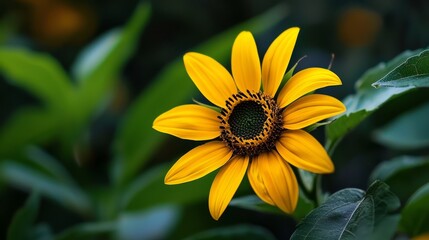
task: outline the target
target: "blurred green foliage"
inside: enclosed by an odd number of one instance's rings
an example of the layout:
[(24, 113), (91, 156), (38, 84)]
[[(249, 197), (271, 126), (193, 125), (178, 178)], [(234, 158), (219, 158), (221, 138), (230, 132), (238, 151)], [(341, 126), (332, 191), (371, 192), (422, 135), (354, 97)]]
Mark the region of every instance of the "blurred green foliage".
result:
[(29, 198), (23, 207), (17, 211), (14, 217), (11, 222), (7, 235), (7, 239), (29, 239), (33, 237), (30, 233), (32, 232), (32, 228), (36, 219), (38, 211), (39, 206), (40, 198), (39, 194), (33, 193)]
[(411, 236), (417, 236), (428, 232), (429, 218), (427, 213), (429, 211), (427, 203), (429, 199), (429, 184), (426, 184), (417, 190), (409, 199), (403, 209), (401, 213), (401, 230), (402, 230)]
[[(29, 4), (37, 10), (20, 19), (28, 25), (19, 30), (19, 22), (2, 7), (0, 15), (0, 69), (1, 82), (0, 161), (0, 195), (4, 212), (1, 217), (1, 239), (281, 239), (291, 237), (295, 239), (325, 238), (348, 239), (353, 235), (371, 239), (413, 237), (429, 231), (428, 186), (428, 88), (428, 50), (424, 48), (429, 40), (422, 12), (429, 7), (425, 3), (388, 5), (377, 3), (361, 6), (340, 4), (336, 1), (326, 2), (293, 1), (287, 6), (276, 1), (251, 2), (239, 1), (233, 3), (188, 1), (184, 4), (157, 0), (150, 4), (133, 1), (120, 5), (111, 1), (101, 2), (80, 1), (75, 2), (58, 0), (34, 1), (16, 1), (15, 5)], [(292, 61), (308, 55), (288, 72), (311, 65), (328, 66), (331, 50), (339, 53), (333, 63), (333, 70), (341, 76), (345, 87), (330, 94), (343, 98), (348, 111), (326, 123), (325, 134), (316, 128), (315, 135), (325, 140), (326, 146), (336, 165), (336, 173), (320, 183), (320, 177), (297, 169), (301, 187), (298, 207), (294, 214), (287, 216), (263, 202), (250, 191), (249, 182), (244, 182), (227, 212), (219, 222), (212, 221), (207, 210), (207, 197), (214, 175), (207, 176), (197, 181), (176, 186), (163, 185), (164, 175), (173, 162), (190, 147), (190, 143), (181, 143), (152, 129), (152, 122), (157, 115), (173, 107), (200, 97), (185, 71), (181, 57), (187, 51), (201, 52), (228, 66), (232, 44), (239, 31), (249, 30), (254, 34), (262, 52), (277, 33), (292, 25), (300, 25), (302, 29)], [(387, 24), (387, 20), (404, 9), (404, 5), (415, 10), (413, 18), (400, 28)], [(332, 26), (338, 22), (337, 32), (318, 22), (330, 15), (335, 4), (338, 19), (328, 18)], [(34, 45), (22, 44), (21, 31), (26, 32)], [(203, 10), (209, 8), (218, 25), (213, 24)], [(183, 21), (159, 20), (160, 16), (176, 17)], [(121, 14), (124, 21), (120, 24), (103, 25), (116, 20)], [(403, 39), (407, 43), (396, 47), (396, 39)], [(372, 28), (360, 28), (361, 24), (370, 22)], [(383, 58), (371, 56), (370, 51), (381, 54)], [(88, 37), (97, 25), (99, 32)], [(379, 60), (388, 60), (373, 67)], [(309, 53), (303, 50), (311, 45)], [(100, 18), (93, 17), (97, 10)], [(405, 29), (411, 31), (403, 37)], [(47, 7), (53, 11), (43, 12)], [(0, 6), (11, 6), (1, 2)]]

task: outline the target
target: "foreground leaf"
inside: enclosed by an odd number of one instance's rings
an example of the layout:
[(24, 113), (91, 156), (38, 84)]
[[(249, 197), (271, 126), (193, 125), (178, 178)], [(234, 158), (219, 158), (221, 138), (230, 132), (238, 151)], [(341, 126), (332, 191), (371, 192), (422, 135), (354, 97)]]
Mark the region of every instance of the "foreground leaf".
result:
[[(369, 188), (366, 193), (359, 189), (344, 189), (337, 192), (330, 196), (325, 203), (311, 212), (299, 225), (291, 239), (364, 239), (371, 238), (374, 233), (382, 230), (379, 225), (389, 214), (396, 210), (400, 205), (398, 198), (390, 191), (388, 186), (382, 182), (376, 181)], [(395, 231), (395, 227), (391, 225), (391, 229), (384, 229), (388, 234)]]
[(14, 216), (9, 226), (7, 234), (7, 240), (24, 240), (31, 239), (32, 233), (32, 229), (38, 213), (40, 197), (38, 193), (33, 193), (27, 200), (24, 206), (17, 211)]
[(417, 108), (405, 113), (393, 120), (385, 126), (375, 132), (375, 139), (380, 143), (385, 145), (389, 147), (403, 150), (412, 149), (417, 149), (429, 146), (429, 128), (428, 121), (427, 117), (429, 116), (429, 104), (425, 104)]
[(235, 239), (258, 240), (274, 240), (275, 238), (269, 231), (259, 226), (245, 225), (236, 225), (238, 226), (233, 226), (214, 229), (208, 230), (197, 234), (184, 239), (187, 240), (229, 240)]
[[(392, 191), (403, 201), (407, 201), (410, 196), (419, 188), (429, 181), (429, 177), (427, 173), (429, 172), (429, 157), (420, 157), (406, 156), (402, 156), (383, 162), (376, 167), (370, 177), (370, 181), (381, 180), (389, 185)], [(406, 187), (403, 186), (406, 181)]]
[(401, 230), (413, 237), (429, 231), (429, 182), (415, 192), (406, 204), (401, 213)]
[(411, 87), (409, 86), (418, 87), (429, 87), (429, 50), (427, 50), (422, 52), (418, 55), (411, 57), (405, 62), (396, 68), (384, 77), (373, 84), (374, 87)]
[[(130, 108), (118, 132), (115, 144), (116, 159), (112, 171), (115, 182), (123, 184), (133, 177), (149, 159), (154, 152), (160, 145), (166, 136), (153, 130), (152, 125), (153, 121), (157, 116), (173, 107), (192, 99), (192, 95), (197, 89), (187, 75), (181, 57), (167, 66), (152, 82), (142, 93)], [(251, 30), (253, 34), (257, 35), (280, 21), (284, 16), (284, 9), (282, 5), (260, 16), (231, 29), (214, 37), (207, 42), (192, 50), (200, 52), (210, 56), (222, 63), (227, 63), (230, 59), (230, 53), (232, 44), (238, 33), (244, 29)]]
[(410, 86), (402, 88), (372, 88), (371, 84), (378, 80), (403, 63), (411, 56), (419, 55), (423, 50), (419, 50), (413, 51), (407, 51), (401, 54), (386, 64), (380, 64), (366, 72), (358, 81), (356, 85), (357, 93), (348, 97), (343, 101), (347, 109), (345, 113), (334, 118), (333, 122), (326, 127), (327, 145), (328, 151), (331, 152), (339, 142), (346, 134), (369, 116), (384, 104), (394, 98), (415, 88), (417, 86)]

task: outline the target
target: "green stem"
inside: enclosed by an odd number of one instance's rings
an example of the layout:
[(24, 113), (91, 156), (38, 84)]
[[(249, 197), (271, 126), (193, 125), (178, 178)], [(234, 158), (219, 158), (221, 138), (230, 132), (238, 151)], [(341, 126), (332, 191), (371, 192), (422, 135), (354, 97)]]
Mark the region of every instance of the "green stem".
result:
[(340, 139), (330, 140), (329, 139), (326, 141), (325, 148), (328, 154), (328, 155), (332, 157), (333, 154), (338, 144), (341, 140), (341, 137)]
[(314, 180), (313, 193), (314, 200), (315, 206), (316, 207), (320, 206), (322, 203), (322, 194), (323, 196), (321, 185), (321, 175), (316, 175)]

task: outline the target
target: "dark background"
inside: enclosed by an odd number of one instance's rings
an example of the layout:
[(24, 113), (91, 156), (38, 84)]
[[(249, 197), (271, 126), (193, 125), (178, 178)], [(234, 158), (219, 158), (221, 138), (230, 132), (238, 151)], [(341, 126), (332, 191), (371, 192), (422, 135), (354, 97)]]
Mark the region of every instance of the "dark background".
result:
[[(111, 139), (118, 122), (129, 105), (164, 66), (186, 53), (190, 48), (235, 25), (258, 15), (278, 4), (287, 4), (286, 19), (256, 39), (261, 57), (271, 41), (282, 31), (295, 25), (301, 28), (291, 64), (306, 54), (298, 69), (313, 66), (327, 67), (333, 59), (332, 70), (338, 74), (343, 82), (343, 86), (325, 90), (340, 99), (354, 92), (354, 84), (364, 71), (380, 62), (389, 60), (405, 50), (427, 47), (429, 42), (429, 2), (424, 0), (414, 1), (392, 1), (388, 0), (358, 1), (297, 0), (293, 1), (263, 0), (236, 0), (157, 0), (151, 2), (152, 10), (149, 24), (142, 34), (137, 50), (124, 69), (122, 77), (123, 96), (109, 117), (98, 119), (92, 128), (93, 161), (84, 167), (96, 175), (97, 181), (103, 182), (107, 177), (105, 171)], [(0, 2), (0, 25), (9, 32), (5, 45), (20, 46), (51, 54), (69, 71), (78, 53), (93, 40), (108, 30), (122, 25), (127, 21), (138, 1), (98, 0), (12, 0)], [(395, 104), (415, 105), (428, 95), (426, 90), (417, 93), (415, 98), (403, 97), (372, 116), (346, 137), (333, 157), (337, 169), (342, 169), (324, 179), (324, 188), (332, 192), (345, 187), (355, 187), (366, 189), (368, 176), (376, 164), (399, 153), (385, 149), (372, 140), (371, 131), (400, 113), (395, 109)], [(200, 226), (231, 225), (245, 221), (267, 227), (280, 239), (287, 238), (293, 231), (295, 224), (289, 217), (260, 214), (230, 207), (219, 223), (213, 222), (209, 216), (206, 201), (196, 206), (187, 207), (185, 211), (189, 221), (179, 224), (178, 236), (185, 236)], [(33, 103), (35, 99), (22, 90), (9, 84), (0, 75), (0, 125), (20, 106)], [(0, 233), (4, 231), (13, 212), (24, 202), (26, 194), (7, 188), (0, 196), (2, 208), (1, 212)], [(171, 152), (161, 153), (154, 158), (153, 164), (169, 159), (190, 148), (193, 143), (184, 143), (172, 137), (166, 144), (186, 145), (181, 150), (172, 148)], [(207, 220), (198, 223), (191, 221), (196, 212), (207, 215)], [(79, 220), (71, 217), (54, 227), (59, 228)], [(318, 130), (315, 133), (323, 143), (323, 130)], [(41, 218), (49, 219), (50, 212), (44, 212)]]

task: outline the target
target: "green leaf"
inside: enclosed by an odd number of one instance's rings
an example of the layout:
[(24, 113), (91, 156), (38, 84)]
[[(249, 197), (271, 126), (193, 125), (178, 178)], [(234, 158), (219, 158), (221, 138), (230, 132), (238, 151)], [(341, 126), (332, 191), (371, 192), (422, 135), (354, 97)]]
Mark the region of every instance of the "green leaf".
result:
[(33, 169), (27, 167), (21, 164), (11, 161), (5, 160), (0, 165), (0, 179), (16, 187), (21, 188), (39, 191), (42, 194), (64, 205), (69, 208), (73, 209), (85, 215), (92, 211), (90, 201), (87, 195), (81, 190), (78, 187), (61, 182)]
[[(230, 203), (231, 206), (239, 207), (260, 212), (278, 214), (286, 214), (276, 207), (263, 202), (260, 198), (255, 195), (248, 195), (232, 199)], [(297, 220), (299, 220), (306, 216), (314, 207), (314, 205), (300, 193), (297, 206), (294, 212), (290, 215)]]
[(203, 232), (195, 234), (195, 235), (185, 238), (185, 240), (233, 240), (237, 239), (256, 240), (272, 240), (277, 239), (267, 230), (259, 226), (250, 225), (246, 225), (242, 224), (243, 225), (232, 226), (207, 230)]
[(328, 142), (332, 142), (332, 144), (336, 144), (342, 137), (385, 103), (389, 101), (395, 97), (408, 91), (413, 88), (381, 88), (379, 89), (368, 89), (360, 91), (355, 95), (349, 96), (343, 101), (347, 109), (345, 113), (337, 118), (330, 124), (326, 126), (327, 140)]
[(326, 148), (329, 155), (332, 156), (336, 146), (341, 140), (344, 136), (362, 122), (371, 113), (363, 109), (355, 112), (351, 112), (347, 115), (342, 115), (336, 119), (332, 121), (329, 125), (327, 125), (325, 129), (326, 133), (326, 144), (325, 148)]
[(33, 239), (42, 240), (53, 240), (53, 238), (51, 230), (47, 224), (42, 224), (34, 225), (38, 214), (40, 202), (40, 197), (38, 192), (33, 192), (27, 200), (24, 206), (17, 211), (13, 217), (9, 226), (6, 239), (11, 240), (29, 240)]
[(302, 182), (300, 182), (307, 192), (311, 192), (313, 191), (316, 175), (316, 174), (303, 170), (298, 168), (297, 170), (299, 179)]
[(133, 55), (136, 49), (141, 32), (143, 31), (148, 22), (151, 12), (151, 6), (148, 2), (138, 4), (126, 25), (122, 28), (113, 30), (108, 32), (86, 48), (77, 59), (74, 68), (78, 82), (82, 84), (90, 84), (90, 82), (107, 81), (104, 79), (115, 77), (129, 58)]
[(50, 227), (47, 223), (42, 223), (35, 226), (35, 228), (33, 230), (32, 235), (30, 239), (45, 240), (54, 240), (54, 237), (52, 231)]
[(38, 193), (32, 193), (30, 197), (26, 201), (25, 205), (16, 212), (9, 226), (7, 234), (7, 240), (24, 240), (31, 239), (32, 229), (38, 213), (40, 197)]
[(16, 48), (10, 48), (2, 47), (0, 50), (0, 71), (7, 76), (9, 81), (18, 86), (25, 89), (42, 100), (42, 101), (46, 106), (54, 108), (57, 110), (64, 110), (68, 104), (73, 93), (74, 89), (68, 77), (58, 62), (53, 58), (45, 54), (35, 53), (28, 50)]
[[(387, 183), (391, 188), (392, 192), (398, 195), (398, 196), (402, 201), (406, 201), (417, 189), (429, 181), (429, 177), (427, 173), (429, 172), (429, 157), (422, 157), (402, 156), (383, 162), (376, 167), (370, 177), (370, 181), (381, 180)], [(406, 187), (403, 185), (406, 181)]]
[(103, 222), (83, 223), (67, 229), (62, 232), (55, 237), (56, 240), (73, 240), (78, 239), (82, 240), (87, 239), (95, 239), (95, 237), (102, 237), (107, 235), (105, 234), (111, 234), (115, 231), (117, 226), (117, 222)]
[(388, 215), (385, 217), (378, 223), (373, 232), (369, 238), (369, 240), (392, 239), (394, 239), (394, 236), (397, 231), (397, 227), (400, 221), (400, 215), (398, 214), (391, 214), (393, 215)]
[[(79, 89), (72, 85), (70, 80), (57, 61), (45, 54), (34, 53), (27, 50), (10, 48), (0, 48), (0, 69), (8, 78), (11, 82), (27, 90), (41, 99), (47, 109), (25, 109), (14, 114), (0, 131), (0, 156), (4, 156), (29, 143), (35, 144), (51, 139), (54, 134), (62, 134), (63, 139), (67, 143), (78, 135), (83, 125), (87, 123), (107, 91), (113, 86), (115, 78), (121, 68), (132, 53), (142, 27), (147, 21), (149, 10), (148, 4), (142, 4), (137, 8), (134, 16), (118, 37), (117, 42), (113, 47), (108, 49), (108, 53), (104, 59), (86, 74), (82, 74), (85, 78), (81, 82)], [(57, 131), (60, 127), (62, 131)]]
[(293, 214), (292, 212), (292, 215), (295, 219), (300, 221), (302, 219), (309, 214), (309, 212), (313, 210), (314, 208), (315, 207), (313, 202), (312, 202), (304, 196), (302, 192), (300, 192), (300, 193), (296, 209), (295, 210)]
[(404, 63), (407, 59), (422, 52), (425, 49), (418, 49), (411, 51), (409, 50), (405, 51), (386, 63), (383, 62), (365, 72), (360, 79), (356, 82), (355, 87), (357, 90), (361, 90), (371, 88), (373, 83), (382, 78), (399, 66)]
[(380, 143), (389, 147), (404, 150), (417, 149), (429, 146), (429, 128), (428, 121), (427, 117), (429, 116), (429, 103), (427, 103), (403, 114), (392, 121), (382, 128), (376, 131), (374, 136), (376, 140)]
[(0, 129), (0, 157), (9, 156), (24, 146), (30, 143), (43, 143), (58, 133), (55, 130), (59, 128), (62, 124), (61, 119), (57, 114), (51, 111), (35, 108), (25, 108), (17, 111)]
[(403, 231), (413, 237), (426, 232), (429, 232), (429, 183), (427, 183), (416, 191), (411, 197), (404, 207), (401, 213), (401, 219), (400, 224)]
[(112, 50), (118, 43), (120, 38), (123, 33), (123, 28), (116, 28), (110, 30), (103, 34), (94, 41), (87, 46), (80, 52), (71, 68), (72, 76), (80, 84), (84, 83), (80, 81), (86, 81), (90, 80), (89, 77), (97, 68), (106, 59), (108, 55)]
[(12, 15), (14, 14), (4, 14), (0, 23), (0, 45), (4, 45), (7, 44), (8, 40), (13, 37), (14, 34), (18, 34), (18, 21), (16, 21)]
[(55, 239), (51, 229), (47, 223), (43, 223), (39, 224), (33, 228), (32, 235), (31, 239), (38, 240), (53, 240)]
[(373, 84), (374, 87), (411, 87), (409, 86), (418, 87), (429, 87), (429, 50), (425, 50), (418, 55), (413, 56), (409, 58), (406, 62), (397, 67), (392, 71), (381, 79)]
[(16, 151), (23, 146), (30, 143), (40, 143), (49, 139), (54, 135), (62, 134), (56, 130), (61, 126), (67, 125), (73, 114), (70, 105), (75, 93), (74, 87), (58, 62), (53, 58), (46, 54), (37, 53), (23, 49), (2, 47), (0, 50), (0, 72), (5, 75), (10, 82), (26, 90), (37, 97), (41, 100), (42, 106), (20, 109), (11, 116), (0, 129), (0, 156), (7, 156)]
[[(162, 113), (180, 104), (192, 99), (192, 95), (197, 89), (187, 75), (181, 57), (168, 65), (152, 82), (141, 94), (135, 102), (130, 108), (118, 132), (115, 144), (116, 157), (112, 172), (115, 182), (123, 184), (133, 177), (149, 159), (156, 149), (160, 146), (166, 135), (159, 133), (152, 129), (153, 120)], [(239, 32), (245, 29), (253, 32), (253, 34), (257, 35), (280, 21), (284, 16), (284, 6), (281, 5), (260, 16), (216, 36), (193, 50), (210, 56), (222, 63), (229, 62), (232, 43)]]
[[(147, 3), (142, 3), (137, 6), (133, 14), (127, 24), (123, 29), (108, 33), (108, 36), (102, 36), (102, 38), (111, 38), (103, 41), (111, 41), (115, 43), (104, 44), (102, 49), (103, 53), (97, 53), (97, 56), (103, 57), (103, 60), (96, 59), (97, 62), (87, 63), (94, 59), (88, 59), (97, 50), (92, 46), (84, 52), (79, 59), (81, 62), (76, 65), (85, 64), (89, 69), (82, 69), (82, 67), (76, 66), (79, 72), (77, 75), (79, 84), (79, 91), (78, 104), (84, 123), (93, 114), (94, 110), (112, 89), (118, 80), (118, 76), (122, 68), (133, 53), (137, 45), (140, 34), (147, 23), (150, 15), (150, 5)], [(98, 40), (95, 44), (99, 43), (104, 40)]]
[(214, 174), (211, 174), (200, 179), (187, 183), (176, 185), (164, 185), (164, 179), (165, 175), (171, 165), (172, 164), (163, 164), (147, 171), (130, 184), (130, 186), (124, 192), (121, 203), (121, 207), (128, 211), (134, 211), (158, 205), (167, 204), (188, 204), (194, 202), (203, 200), (207, 198), (211, 184), (214, 178)]
[(297, 229), (290, 239), (366, 239), (372, 237), (374, 232), (378, 232), (378, 225), (391, 213), (399, 208), (400, 204), (399, 200), (389, 189), (388, 185), (379, 181), (375, 181), (368, 189), (366, 193), (359, 189), (344, 189), (337, 192), (330, 196), (325, 203), (315, 209), (299, 224)]
[(140, 239), (166, 239), (166, 237), (177, 222), (180, 214), (178, 207), (174, 206), (160, 206), (143, 211), (122, 213), (117, 220), (102, 222), (93, 222), (83, 223), (67, 229), (56, 236), (57, 240), (93, 239), (104, 239), (108, 236), (115, 236), (115, 239), (125, 240)]
[(38, 144), (50, 139), (55, 135), (68, 134), (63, 131), (56, 131), (61, 127), (65, 127), (62, 129), (69, 129), (69, 125), (72, 121), (74, 115), (74, 109), (71, 105), (76, 93), (75, 89), (67, 75), (58, 62), (52, 57), (46, 54), (38, 53), (23, 49), (2, 47), (0, 50), (0, 72), (5, 75), (10, 82), (26, 90), (40, 99), (42, 106), (22, 108), (17, 111), (7, 120), (0, 131), (0, 156), (7, 156), (15, 152), (23, 146), (29, 144)]
[(260, 199), (260, 198), (255, 195), (249, 195), (240, 197), (236, 198), (233, 198), (230, 203), (230, 206), (240, 207), (241, 208), (260, 212), (267, 213), (280, 214), (284, 214), (281, 210), (274, 206), (267, 204)]
[(120, 216), (116, 234), (118, 239), (124, 240), (145, 239), (166, 239), (171, 231), (176, 225), (179, 219), (180, 214), (180, 210), (177, 206), (168, 205), (164, 206), (161, 206), (149, 209), (145, 211), (135, 212), (126, 213)]
[(74, 184), (74, 181), (63, 165), (60, 164), (59, 161), (40, 148), (35, 146), (29, 146), (24, 149), (25, 156), (28, 160), (27, 162), (31, 168), (36, 169), (41, 172), (59, 181), (70, 184)]
[(402, 88), (372, 88), (371, 84), (378, 80), (407, 60), (411, 56), (418, 54), (423, 50), (417, 50), (415, 51), (407, 51), (401, 54), (392, 60), (385, 64), (380, 64), (364, 73), (364, 74), (358, 81), (356, 85), (357, 93), (349, 96), (343, 101), (347, 109), (344, 114), (334, 117), (332, 123), (326, 126), (327, 146), (329, 152), (331, 153), (335, 147), (343, 137), (346, 134), (384, 104), (394, 98), (415, 88), (415, 86), (410, 86)]

